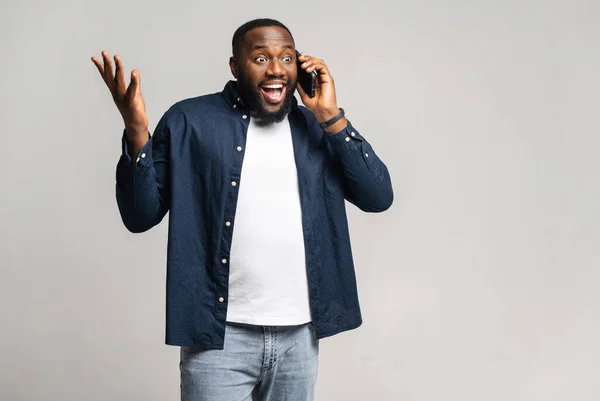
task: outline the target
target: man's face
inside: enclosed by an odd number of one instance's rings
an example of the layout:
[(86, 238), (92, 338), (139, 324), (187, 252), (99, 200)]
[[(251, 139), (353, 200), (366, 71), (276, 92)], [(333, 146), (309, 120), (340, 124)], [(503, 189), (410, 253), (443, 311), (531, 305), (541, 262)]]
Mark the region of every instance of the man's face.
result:
[(247, 33), (238, 60), (232, 59), (230, 63), (232, 70), (238, 81), (238, 88), (244, 102), (249, 108), (252, 116), (258, 119), (260, 123), (266, 124), (282, 121), (291, 109), (296, 86), (297, 72), (295, 49), (292, 38), (286, 30), (277, 26), (255, 28)]

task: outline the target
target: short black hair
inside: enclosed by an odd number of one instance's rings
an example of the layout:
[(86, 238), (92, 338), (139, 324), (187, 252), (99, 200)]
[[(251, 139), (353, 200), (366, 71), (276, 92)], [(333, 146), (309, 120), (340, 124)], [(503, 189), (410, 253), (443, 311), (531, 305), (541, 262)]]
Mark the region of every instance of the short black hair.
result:
[(293, 43), (295, 41), (291, 32), (284, 24), (279, 21), (273, 19), (267, 18), (259, 18), (247, 22), (240, 26), (235, 32), (232, 39), (232, 53), (235, 58), (239, 57), (240, 52), (246, 33), (256, 28), (263, 27), (276, 26), (280, 27), (284, 29), (289, 33), (292, 38)]

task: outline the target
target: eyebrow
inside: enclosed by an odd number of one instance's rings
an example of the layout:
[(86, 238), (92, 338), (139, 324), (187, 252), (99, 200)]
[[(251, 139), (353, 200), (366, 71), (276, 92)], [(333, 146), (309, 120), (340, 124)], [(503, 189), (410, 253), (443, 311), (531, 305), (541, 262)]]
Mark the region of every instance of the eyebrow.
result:
[[(270, 47), (266, 45), (255, 45), (252, 47), (252, 51), (259, 49), (264, 49)], [(293, 49), (293, 46), (291, 45), (283, 45), (282, 47), (286, 49)]]

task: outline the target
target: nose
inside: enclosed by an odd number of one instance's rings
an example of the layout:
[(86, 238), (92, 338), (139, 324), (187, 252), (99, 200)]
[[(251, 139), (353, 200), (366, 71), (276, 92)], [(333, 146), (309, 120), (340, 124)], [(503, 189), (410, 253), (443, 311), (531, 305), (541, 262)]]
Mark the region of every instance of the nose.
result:
[(266, 74), (270, 76), (279, 77), (283, 76), (285, 72), (279, 60), (275, 59), (274, 60), (270, 62), (266, 71)]

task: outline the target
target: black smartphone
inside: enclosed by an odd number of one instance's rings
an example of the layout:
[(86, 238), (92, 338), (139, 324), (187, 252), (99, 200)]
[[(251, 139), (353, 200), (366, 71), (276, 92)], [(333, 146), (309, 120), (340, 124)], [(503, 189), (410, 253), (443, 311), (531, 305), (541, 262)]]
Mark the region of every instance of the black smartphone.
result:
[(314, 98), (315, 94), (317, 75), (317, 71), (313, 71), (310, 73), (306, 72), (306, 70), (301, 67), (302, 62), (299, 61), (298, 58), (300, 56), (300, 52), (296, 49), (297, 63), (297, 78), (299, 83), (304, 91), (309, 97)]

